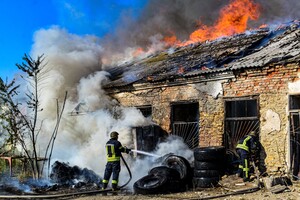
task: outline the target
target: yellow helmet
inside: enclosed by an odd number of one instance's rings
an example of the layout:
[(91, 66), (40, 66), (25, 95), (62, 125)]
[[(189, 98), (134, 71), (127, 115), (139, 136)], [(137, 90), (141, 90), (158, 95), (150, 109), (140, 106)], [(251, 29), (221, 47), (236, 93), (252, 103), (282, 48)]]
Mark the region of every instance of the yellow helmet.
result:
[(118, 138), (119, 133), (115, 131), (114, 131), (110, 133), (110, 137), (116, 139)]

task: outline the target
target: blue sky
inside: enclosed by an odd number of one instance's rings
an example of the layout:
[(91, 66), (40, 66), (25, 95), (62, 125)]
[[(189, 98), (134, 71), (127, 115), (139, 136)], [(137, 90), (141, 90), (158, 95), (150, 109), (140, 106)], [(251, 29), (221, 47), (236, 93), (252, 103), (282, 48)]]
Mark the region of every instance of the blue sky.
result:
[(33, 43), (33, 36), (36, 31), (42, 28), (46, 29), (54, 25), (67, 29), (71, 33), (79, 35), (92, 34), (100, 37), (111, 31), (114, 29), (123, 10), (131, 9), (133, 14), (137, 16), (141, 10), (146, 4), (148, 0), (63, 0), (0, 0), (0, 22), (2, 26), (0, 34), (0, 76), (2, 79), (11, 78), (18, 70), (15, 64), (22, 62), (22, 58), (25, 53), (30, 54), (31, 47)]

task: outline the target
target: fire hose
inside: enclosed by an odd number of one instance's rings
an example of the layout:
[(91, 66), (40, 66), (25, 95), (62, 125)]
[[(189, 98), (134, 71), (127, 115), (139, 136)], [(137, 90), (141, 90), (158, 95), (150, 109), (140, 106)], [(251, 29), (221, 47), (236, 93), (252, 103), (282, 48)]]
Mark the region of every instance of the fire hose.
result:
[(129, 176), (129, 180), (123, 185), (118, 188), (120, 189), (124, 187), (130, 182), (132, 178), (132, 174), (128, 165), (122, 155), (121, 154), (121, 158), (127, 169), (130, 177)]
[[(104, 190), (100, 189), (102, 190), (98, 190), (88, 191), (78, 192), (63, 194), (42, 195), (0, 195), (0, 199), (44, 199), (59, 198), (76, 196), (83, 195), (89, 195), (94, 194), (111, 192), (113, 190), (111, 189), (106, 189)], [(129, 180), (123, 185), (118, 188), (119, 189), (124, 188), (130, 182), (132, 178), (132, 174), (128, 165), (122, 155), (121, 154), (121, 158), (127, 169), (130, 177), (129, 176)]]

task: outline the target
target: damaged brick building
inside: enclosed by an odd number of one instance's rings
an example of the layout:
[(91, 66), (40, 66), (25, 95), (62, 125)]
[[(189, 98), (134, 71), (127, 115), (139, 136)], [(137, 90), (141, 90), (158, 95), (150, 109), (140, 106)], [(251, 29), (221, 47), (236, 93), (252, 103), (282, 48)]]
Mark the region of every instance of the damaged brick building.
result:
[(250, 31), (237, 35), (220, 39), (167, 50), (140, 60), (110, 69), (111, 81), (104, 86), (108, 94), (119, 101), (122, 105), (136, 107), (140, 109), (145, 116), (151, 117), (153, 121), (167, 133), (182, 137), (190, 148), (209, 146), (225, 146), (229, 151), (233, 150), (238, 140), (250, 131), (255, 129), (259, 134), (259, 139), (263, 149), (261, 156), (269, 173), (276, 173), (282, 171), (291, 172), (298, 177), (300, 154), (299, 146), (300, 140), (299, 134), (300, 127), (300, 30), (298, 21), (272, 29), (266, 28)]

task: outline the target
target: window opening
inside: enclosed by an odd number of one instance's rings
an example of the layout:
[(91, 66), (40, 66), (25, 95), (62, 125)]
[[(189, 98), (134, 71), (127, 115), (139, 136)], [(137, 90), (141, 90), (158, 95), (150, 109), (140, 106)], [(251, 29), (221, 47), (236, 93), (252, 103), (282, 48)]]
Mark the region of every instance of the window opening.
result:
[(223, 139), (226, 149), (234, 151), (239, 139), (240, 139), (251, 131), (259, 132), (259, 124), (258, 107), (257, 98), (252, 98), (245, 98), (231, 99), (225, 100), (225, 124), (224, 139)]
[(138, 127), (134, 128), (136, 129), (137, 149), (140, 150), (150, 152), (154, 150), (157, 144), (161, 139), (163, 137), (163, 133), (162, 129), (158, 126), (154, 125), (150, 125), (148, 126)]
[(141, 107), (137, 107), (137, 109), (139, 109), (143, 115), (144, 117), (149, 118), (147, 117), (152, 117), (152, 107), (150, 106), (143, 106)]
[(171, 124), (172, 130), (171, 134), (176, 135), (183, 138), (184, 142), (188, 145), (189, 148), (193, 149), (197, 147), (198, 147), (199, 141), (199, 104), (197, 103), (176, 103), (172, 105), (171, 106)]
[(290, 127), (290, 165), (291, 171), (294, 177), (298, 177), (299, 179), (300, 165), (300, 95), (292, 95), (290, 96), (289, 97), (289, 109), (290, 115), (289, 119)]

